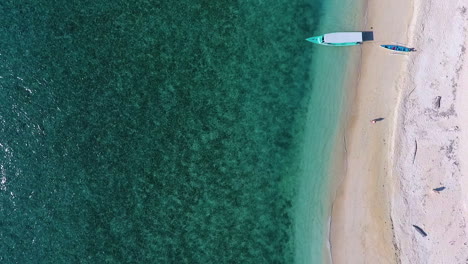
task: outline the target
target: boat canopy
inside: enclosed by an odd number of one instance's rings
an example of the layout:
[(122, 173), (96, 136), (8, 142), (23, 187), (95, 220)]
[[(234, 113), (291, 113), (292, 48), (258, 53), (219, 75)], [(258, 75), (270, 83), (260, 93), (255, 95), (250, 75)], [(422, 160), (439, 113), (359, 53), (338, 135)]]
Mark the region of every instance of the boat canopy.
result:
[(327, 43), (346, 43), (359, 42), (363, 42), (363, 32), (337, 32), (335, 33), (329, 33), (324, 35), (324, 42)]

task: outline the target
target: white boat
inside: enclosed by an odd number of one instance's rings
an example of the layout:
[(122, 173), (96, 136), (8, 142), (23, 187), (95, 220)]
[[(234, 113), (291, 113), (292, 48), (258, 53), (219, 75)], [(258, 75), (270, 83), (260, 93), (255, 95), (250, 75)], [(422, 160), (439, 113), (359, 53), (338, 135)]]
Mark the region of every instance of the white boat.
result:
[(362, 44), (364, 41), (373, 40), (373, 32), (337, 32), (333, 33), (328, 33), (320, 36), (312, 37), (305, 40), (318, 44), (332, 46), (349, 46)]

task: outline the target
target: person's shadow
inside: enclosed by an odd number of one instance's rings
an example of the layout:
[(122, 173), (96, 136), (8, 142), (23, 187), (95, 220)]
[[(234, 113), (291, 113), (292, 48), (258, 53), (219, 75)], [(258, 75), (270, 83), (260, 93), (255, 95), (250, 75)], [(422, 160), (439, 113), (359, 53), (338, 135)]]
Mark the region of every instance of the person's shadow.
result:
[(382, 121), (385, 119), (381, 117), (379, 118), (374, 119), (371, 121), (380, 122), (378, 121)]

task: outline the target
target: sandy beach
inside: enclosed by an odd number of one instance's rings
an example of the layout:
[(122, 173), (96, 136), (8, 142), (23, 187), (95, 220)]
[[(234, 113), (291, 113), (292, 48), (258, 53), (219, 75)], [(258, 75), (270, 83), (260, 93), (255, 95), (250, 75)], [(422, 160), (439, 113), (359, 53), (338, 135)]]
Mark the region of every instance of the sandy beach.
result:
[[(410, 31), (412, 38), (410, 43), (418, 49), (417, 54), (409, 60), (408, 73), (402, 81), (401, 99), (397, 118), (395, 124), (395, 142), (392, 162), (394, 179), (391, 206), (391, 213), (394, 224), (396, 249), (402, 263), (468, 263), (467, 211), (468, 199), (467, 184), (468, 168), (466, 159), (468, 153), (467, 128), (468, 83), (467, 64), (468, 58), (466, 53), (468, 18), (468, 1), (425, 1), (417, 0), (415, 4), (415, 14)], [(416, 232), (413, 225), (420, 226), (427, 234), (426, 238)], [(440, 192), (434, 191), (435, 188), (441, 188)]]
[[(340, 176), (332, 211), (330, 236), (332, 259), (333, 263), (465, 263), (468, 259), (468, 241), (466, 224), (468, 199), (468, 165), (460, 158), (468, 155), (468, 134), (463, 130), (468, 129), (468, 77), (466, 64), (468, 60), (466, 52), (468, 19), (468, 3), (461, 1), (428, 1), (416, 0), (408, 3), (401, 0), (384, 2), (372, 1), (368, 3), (365, 30), (374, 30), (374, 41), (362, 44), (362, 62), (358, 84), (349, 101), (351, 106), (345, 116), (347, 122), (343, 147), (346, 152), (344, 163), (345, 172)], [(378, 45), (395, 43), (417, 49), (409, 54), (399, 54), (383, 49)], [(420, 227), (428, 236), (422, 236), (413, 225)], [(369, 121), (375, 118), (383, 119), (374, 124)], [(432, 189), (444, 187), (442, 191), (436, 192)]]

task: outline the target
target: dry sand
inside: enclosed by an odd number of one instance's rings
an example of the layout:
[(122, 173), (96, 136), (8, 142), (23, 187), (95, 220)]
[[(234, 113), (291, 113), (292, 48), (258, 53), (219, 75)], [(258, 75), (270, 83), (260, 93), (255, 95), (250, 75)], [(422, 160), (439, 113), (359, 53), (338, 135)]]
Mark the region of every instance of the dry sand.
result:
[[(346, 171), (338, 190), (333, 206), (330, 238), (333, 263), (451, 263), (468, 263), (468, 132), (468, 58), (467, 54), (468, 0), (438, 1), (434, 0), (392, 1), (372, 1), (368, 5), (368, 19), (365, 30), (374, 30), (374, 42), (365, 43), (362, 48), (361, 76), (354, 97), (350, 99), (352, 106), (347, 114), (348, 120), (346, 135)], [(405, 55), (398, 55), (377, 46), (396, 42), (409, 47), (414, 47), (418, 51)], [(424, 238), (412, 225), (420, 226), (428, 235)], [(372, 118), (385, 118), (375, 124), (369, 123)], [(431, 190), (438, 187), (446, 187), (439, 194)], [(437, 101), (440, 95), (440, 107)]]
[[(407, 73), (401, 83), (401, 94), (398, 115), (395, 125), (395, 145), (392, 159), (394, 184), (391, 203), (391, 211), (394, 227), (396, 249), (401, 263), (468, 263), (468, 230), (467, 226), (468, 184), (468, 139), (468, 94), (467, 53), (468, 1), (453, 0), (449, 1), (415, 0), (415, 13), (410, 30), (411, 39), (410, 43), (418, 49), (417, 55), (410, 57)], [(414, 230), (413, 225), (421, 227), (428, 235), (424, 237)], [(438, 187), (446, 187), (440, 194), (431, 190)]]

